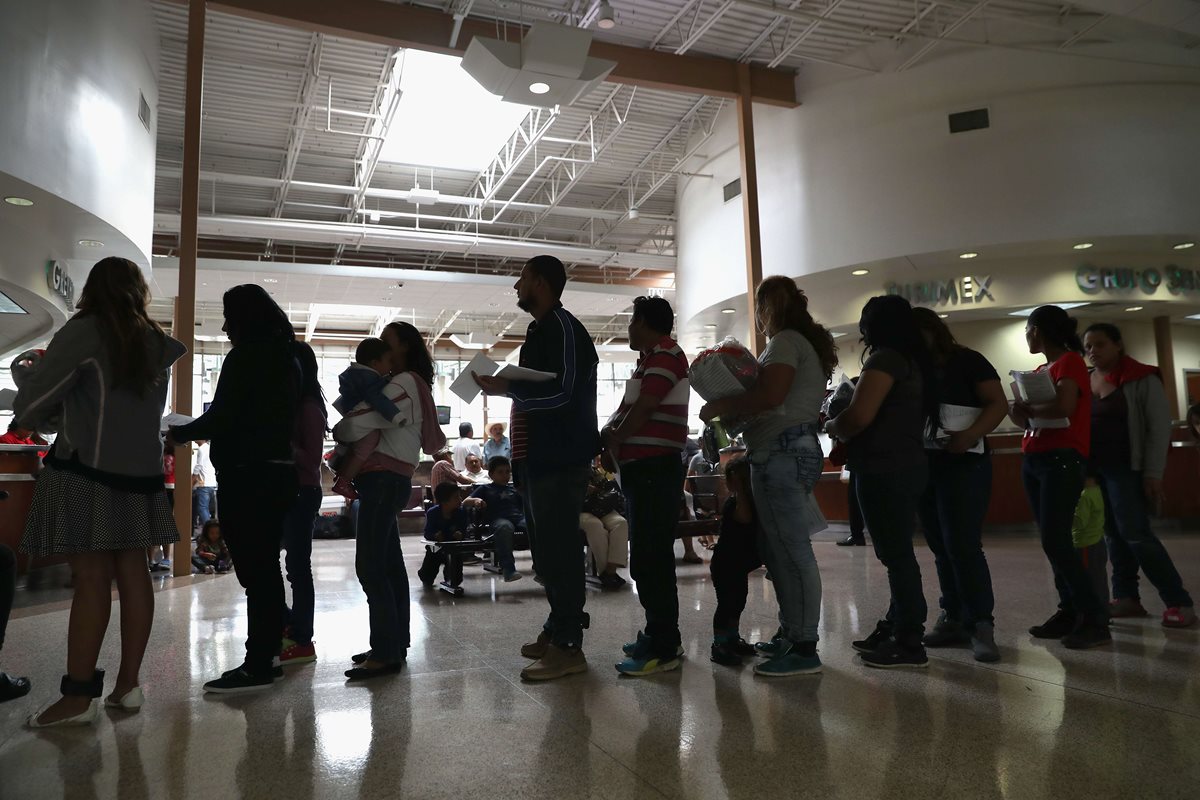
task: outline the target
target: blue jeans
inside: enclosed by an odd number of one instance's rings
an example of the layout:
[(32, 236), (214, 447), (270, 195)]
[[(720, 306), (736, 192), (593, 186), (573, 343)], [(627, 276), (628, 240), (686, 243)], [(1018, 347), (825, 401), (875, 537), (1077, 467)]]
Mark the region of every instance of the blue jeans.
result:
[(410, 642), (409, 584), (401, 550), (396, 516), (411, 495), (411, 478), (390, 472), (369, 472), (355, 477), (354, 486), (360, 496), (360, 506), (358, 515), (355, 565), (358, 578), (367, 597), (370, 627), (370, 646), (372, 659), (388, 663), (395, 663), (405, 658)]
[(583, 549), (579, 526), (579, 519), (591, 471), (588, 463), (569, 465), (539, 465), (526, 462), (524, 470), (524, 490), (536, 572), (543, 580), (550, 611), (544, 627), (554, 644), (561, 647), (579, 647), (582, 643), (583, 631), (588, 625), (588, 616), (585, 612), (585, 579)]
[(1078, 552), (1074, 547), (1071, 533), (1075, 509), (1084, 485), (1083, 460), (1077, 451), (1068, 448), (1051, 451), (1025, 454), (1022, 465), (1022, 478), (1041, 536), (1042, 548), (1052, 568), (1062, 610), (1098, 620), (1104, 620), (1104, 609), (1092, 585)]
[(513, 552), (513, 544), (516, 527), (510, 519), (504, 518), (498, 518), (490, 523), (490, 529), (494, 539), (494, 544), (497, 560), (504, 573), (508, 573), (515, 569), (515, 560)]
[(886, 619), (891, 623), (894, 637), (899, 644), (909, 647), (920, 646), (928, 610), (924, 596), (920, 568), (912, 548), (918, 507), (928, 481), (928, 466), (921, 465), (903, 471), (872, 473), (855, 472), (860, 503), (876, 556), (887, 570), (891, 599)]
[(930, 481), (922, 498), (919, 513), (927, 542), (934, 555), (941, 592), (940, 606), (949, 618), (972, 630), (976, 623), (993, 623), (994, 596), (990, 572), (982, 546), (982, 529), (991, 494), (992, 466), (990, 456), (973, 454), (955, 455), (933, 451), (929, 457)]
[(824, 527), (811, 490), (822, 473), (823, 452), (810, 426), (798, 426), (781, 433), (769, 448), (750, 453), (752, 490), (760, 526), (760, 552), (772, 578), (779, 605), (779, 622), (784, 635), (793, 642), (817, 642), (822, 592), (821, 579), (810, 536)]
[(198, 487), (193, 490), (194, 513), (199, 522), (201, 528), (213, 517), (212, 510), (217, 490), (215, 487)]
[(291, 627), (291, 638), (299, 644), (308, 644), (312, 642), (315, 607), (315, 593), (311, 562), (313, 525), (321, 504), (322, 494), (320, 487), (300, 487), (285, 520), (282, 547), (286, 550), (285, 561), (286, 576), (292, 590), (292, 607), (284, 607), (284, 622)]
[(1163, 603), (1168, 607), (1193, 607), (1193, 600), (1183, 585), (1182, 579), (1165, 547), (1152, 531), (1144, 494), (1143, 475), (1123, 465), (1099, 467), (1100, 479), (1099, 484), (1104, 500), (1108, 550), (1111, 563), (1113, 596), (1117, 599), (1139, 599), (1139, 567), (1159, 593)]

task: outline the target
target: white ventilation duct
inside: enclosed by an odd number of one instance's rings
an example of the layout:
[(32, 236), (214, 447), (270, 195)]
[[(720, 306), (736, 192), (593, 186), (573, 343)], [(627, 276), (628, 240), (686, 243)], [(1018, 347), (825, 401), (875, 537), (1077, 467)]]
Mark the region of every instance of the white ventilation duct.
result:
[(479, 37), (472, 39), (461, 62), (463, 67), (484, 89), (508, 102), (537, 106), (569, 105), (598, 86), (616, 66), (615, 62), (588, 57), (592, 34), (587, 30), (544, 22), (535, 22), (519, 43)]

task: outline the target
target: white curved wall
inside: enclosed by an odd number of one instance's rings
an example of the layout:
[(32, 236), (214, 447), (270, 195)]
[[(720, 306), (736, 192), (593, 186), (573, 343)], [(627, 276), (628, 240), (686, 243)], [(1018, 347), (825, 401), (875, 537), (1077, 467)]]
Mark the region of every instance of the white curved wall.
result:
[[(764, 272), (798, 276), (898, 256), (1077, 236), (1176, 234), (1195, 230), (1200, 214), (1200, 157), (1200, 78), (1192, 71), (1001, 51), (973, 51), (931, 61), (907, 72), (880, 74), (802, 89), (798, 109), (755, 108)], [(719, 201), (721, 181), (694, 180), (680, 184), (678, 213), (679, 259), (676, 278), (683, 320), (722, 299), (744, 292), (741, 225), (712, 212), (714, 192)], [(980, 107), (991, 109), (990, 129), (949, 135), (946, 114)], [(708, 151), (717, 154), (737, 141), (732, 110), (728, 108)], [(690, 170), (713, 173), (726, 154)]]

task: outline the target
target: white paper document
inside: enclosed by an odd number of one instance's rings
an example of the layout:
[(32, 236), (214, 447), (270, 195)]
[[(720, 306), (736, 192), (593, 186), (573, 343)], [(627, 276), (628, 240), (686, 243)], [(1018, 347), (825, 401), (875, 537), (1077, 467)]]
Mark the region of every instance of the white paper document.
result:
[[(1015, 399), (1031, 405), (1040, 405), (1054, 402), (1057, 397), (1057, 389), (1048, 371), (1014, 371), (1009, 372), (1013, 380), (1011, 386)], [(1069, 427), (1070, 421), (1066, 417), (1053, 419), (1030, 419), (1030, 427), (1036, 429), (1059, 429)]]
[[(941, 404), (939, 410), (940, 424), (934, 440), (926, 439), (926, 448), (931, 449), (943, 449), (949, 441), (950, 433), (966, 430), (977, 421), (983, 409), (975, 407), (950, 404)], [(984, 450), (984, 443), (982, 439), (965, 452), (982, 454)]]
[(480, 392), (480, 388), (473, 378), (472, 373), (484, 376), (494, 376), (516, 381), (544, 382), (556, 379), (556, 374), (529, 369), (514, 365), (501, 366), (482, 352), (476, 355), (450, 386), (450, 391), (467, 403), (473, 402)]

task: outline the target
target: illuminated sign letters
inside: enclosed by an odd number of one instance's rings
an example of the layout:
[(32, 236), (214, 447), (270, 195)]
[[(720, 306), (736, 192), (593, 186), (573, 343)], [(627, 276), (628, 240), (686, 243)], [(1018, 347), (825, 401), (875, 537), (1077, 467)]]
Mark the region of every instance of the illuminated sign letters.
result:
[(1171, 295), (1178, 295), (1200, 292), (1200, 271), (1168, 265), (1161, 269), (1156, 268), (1138, 269), (1125, 267), (1111, 268), (1099, 268), (1089, 265), (1082, 265), (1076, 272), (1077, 287), (1086, 294), (1093, 295), (1105, 292), (1140, 291), (1147, 295), (1154, 295), (1163, 284)]
[(943, 279), (905, 284), (888, 284), (885, 291), (890, 295), (902, 296), (914, 305), (925, 306), (968, 305), (982, 302), (985, 300), (996, 301), (990, 290), (992, 276), (964, 276), (960, 278)]
[(65, 301), (68, 311), (74, 311), (74, 285), (68, 274), (66, 265), (58, 261), (52, 261), (47, 264), (47, 284), (52, 293), (59, 296)]

